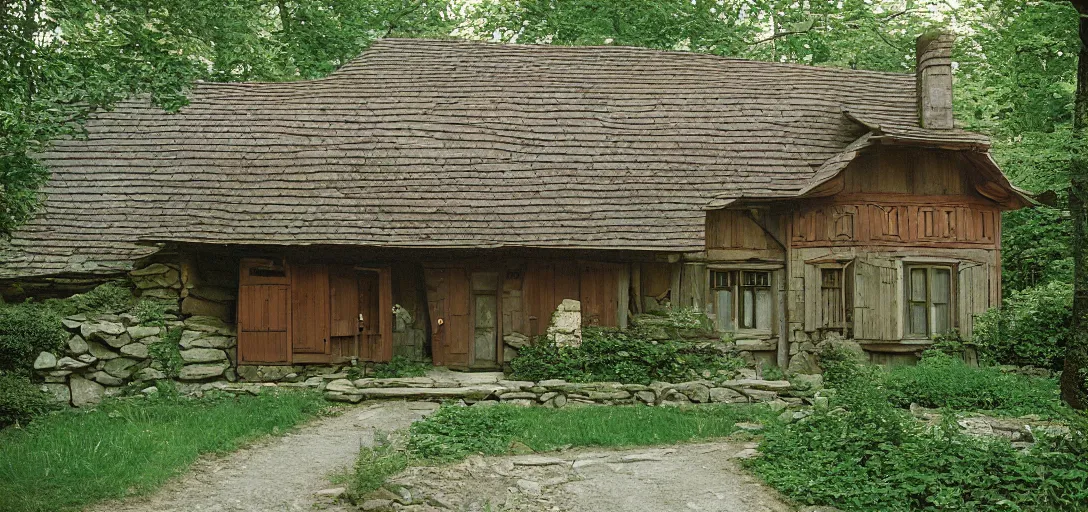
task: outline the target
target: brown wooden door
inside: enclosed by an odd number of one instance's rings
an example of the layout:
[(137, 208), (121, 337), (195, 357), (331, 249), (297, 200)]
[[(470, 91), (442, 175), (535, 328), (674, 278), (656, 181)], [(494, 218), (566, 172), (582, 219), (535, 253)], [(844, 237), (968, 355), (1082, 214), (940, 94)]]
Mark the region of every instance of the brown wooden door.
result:
[(322, 354), (330, 353), (330, 336), (329, 281), (327, 265), (291, 265), (291, 309), (292, 327), (291, 340), (293, 353)]
[(623, 267), (614, 263), (582, 263), (580, 270), (580, 295), (582, 319), (583, 325), (618, 327), (619, 271)]
[(470, 349), (472, 341), (472, 325), (469, 313), (471, 292), (465, 269), (457, 267), (449, 268), (425, 268), (425, 277), (429, 313), (431, 326), (433, 364), (440, 366), (467, 367), (470, 362)]
[(574, 262), (564, 261), (554, 262), (532, 262), (527, 265), (523, 287), (523, 310), (526, 314), (525, 323), (529, 330), (531, 336), (537, 336), (545, 333), (555, 310), (564, 299), (580, 300), (578, 267)]
[(290, 324), (289, 280), (286, 269), (281, 263), (257, 259), (242, 260), (238, 301), (238, 363), (282, 363), (290, 361), (289, 338)]
[(385, 266), (370, 270), (359, 270), (355, 276), (357, 281), (359, 340), (359, 358), (364, 361), (385, 362), (392, 358), (392, 345), (393, 311), (391, 286), (392, 284), (390, 267)]

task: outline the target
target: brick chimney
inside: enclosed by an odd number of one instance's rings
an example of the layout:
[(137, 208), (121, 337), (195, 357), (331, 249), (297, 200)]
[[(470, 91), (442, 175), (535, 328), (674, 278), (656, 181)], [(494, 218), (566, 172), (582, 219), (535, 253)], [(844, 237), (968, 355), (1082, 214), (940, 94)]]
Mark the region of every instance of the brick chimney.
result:
[(919, 120), (922, 127), (930, 129), (953, 129), (952, 80), (951, 53), (955, 35), (938, 31), (931, 31), (919, 36), (916, 43), (916, 76)]

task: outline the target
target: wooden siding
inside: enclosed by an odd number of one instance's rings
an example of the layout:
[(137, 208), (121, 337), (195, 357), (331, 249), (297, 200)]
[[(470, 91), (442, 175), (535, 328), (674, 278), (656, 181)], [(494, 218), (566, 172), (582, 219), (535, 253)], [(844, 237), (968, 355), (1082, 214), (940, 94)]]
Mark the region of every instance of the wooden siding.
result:
[(905, 244), (921, 247), (999, 247), (1000, 210), (981, 202), (962, 202), (943, 197), (894, 197), (883, 195), (862, 202), (862, 198), (850, 196), (839, 197), (833, 202), (816, 202), (800, 208), (794, 213), (791, 234), (791, 247), (850, 246), (901, 246)]
[(868, 194), (892, 193), (920, 196), (964, 196), (982, 198), (974, 190), (966, 171), (974, 165), (957, 152), (951, 151), (910, 148), (876, 147), (864, 152), (846, 168), (843, 174), (843, 194), (861, 193)]

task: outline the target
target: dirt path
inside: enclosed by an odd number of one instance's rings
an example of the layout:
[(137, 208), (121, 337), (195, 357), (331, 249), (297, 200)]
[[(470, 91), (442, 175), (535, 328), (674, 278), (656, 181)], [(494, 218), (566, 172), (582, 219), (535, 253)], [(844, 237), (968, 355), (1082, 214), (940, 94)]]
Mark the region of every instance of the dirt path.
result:
[(750, 512), (785, 512), (794, 510), (772, 490), (741, 470), (737, 464), (736, 454), (751, 446), (740, 443), (716, 442), (661, 448), (644, 448), (614, 451), (596, 450), (576, 450), (554, 454), (487, 458), (475, 457), (455, 465), (436, 468), (413, 468), (393, 479), (393, 483), (403, 485), (416, 505), (396, 508), (407, 511), (435, 511), (444, 509), (471, 511), (583, 511), (606, 512), (667, 511)]
[(100, 512), (190, 512), (285, 512), (311, 510), (328, 502), (328, 497), (314, 496), (316, 492), (333, 486), (327, 481), (330, 474), (354, 464), (361, 445), (372, 446), (375, 429), (390, 431), (403, 428), (433, 411), (438, 404), (422, 402), (386, 402), (377, 405), (349, 408), (340, 416), (322, 419), (295, 432), (259, 443), (220, 459), (203, 459), (196, 463), (186, 475), (148, 497), (101, 504), (89, 510)]

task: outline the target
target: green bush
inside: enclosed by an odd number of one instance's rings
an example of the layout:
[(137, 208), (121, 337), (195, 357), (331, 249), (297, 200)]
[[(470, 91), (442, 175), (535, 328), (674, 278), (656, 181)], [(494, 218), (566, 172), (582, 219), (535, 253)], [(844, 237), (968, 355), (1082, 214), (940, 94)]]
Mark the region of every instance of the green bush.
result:
[(179, 344), (182, 333), (182, 329), (176, 328), (167, 331), (161, 340), (148, 344), (148, 352), (152, 367), (161, 371), (169, 378), (177, 377), (184, 363), (181, 357)]
[(615, 381), (629, 383), (647, 384), (653, 381), (679, 382), (698, 378), (717, 377), (719, 371), (730, 373), (744, 364), (741, 360), (723, 354), (715, 347), (706, 343), (668, 340), (660, 341), (652, 339), (638, 328), (623, 331), (605, 328), (585, 327), (582, 331), (582, 344), (577, 347), (561, 347), (544, 337), (537, 338), (531, 345), (519, 349), (519, 354), (510, 364), (516, 378), (528, 380), (561, 379), (574, 382)]
[(15, 424), (25, 424), (36, 416), (57, 408), (49, 396), (32, 384), (26, 376), (0, 371), (0, 429)]
[[(832, 408), (793, 424), (770, 424), (760, 448), (762, 456), (748, 463), (764, 480), (800, 504), (829, 506), (848, 511), (980, 510), (985, 511), (1032, 510), (1082, 510), (1088, 493), (1088, 459), (1057, 442), (1024, 454), (1012, 448), (1008, 441), (972, 438), (961, 434), (951, 419), (936, 428), (925, 427), (896, 405), (907, 382), (888, 375), (879, 368), (864, 366), (845, 358), (832, 362), (835, 372), (828, 381), (834, 381), (839, 391), (832, 397)], [(952, 368), (955, 373), (949, 380), (966, 376), (947, 355), (923, 369), (936, 372)]]
[(977, 319), (974, 330), (974, 341), (983, 357), (991, 362), (1021, 366), (1027, 365), (1057, 370), (1061, 368), (1067, 343), (1071, 336), (1072, 300), (1073, 291), (1072, 285), (1066, 282), (1051, 282), (1044, 285), (1015, 292), (1005, 299), (1002, 309), (992, 309)]
[(134, 298), (130, 288), (123, 282), (115, 281), (105, 283), (85, 293), (73, 295), (64, 299), (51, 299), (43, 301), (43, 305), (63, 316), (82, 313), (116, 313), (124, 311), (133, 306)]
[(355, 466), (355, 470), (351, 478), (350, 495), (358, 498), (376, 490), (384, 484), (387, 478), (400, 472), (407, 468), (410, 462), (408, 454), (401, 450), (397, 450), (386, 444), (382, 444), (373, 448), (367, 447), (360, 448), (360, 453)]
[(1054, 416), (1064, 410), (1057, 392), (1058, 386), (1054, 380), (1003, 373), (998, 369), (991, 367), (972, 367), (955, 357), (932, 351), (926, 353), (917, 365), (890, 368), (887, 372), (883, 386), (887, 388), (891, 404), (905, 408), (913, 403), (932, 408), (946, 408), (963, 411), (976, 410), (990, 410), (1012, 415), (1039, 414), (1046, 416)]
[(60, 349), (69, 337), (62, 324), (60, 316), (51, 309), (32, 303), (11, 304), (0, 307), (0, 371), (27, 373), (31, 370), (33, 362), (40, 352), (46, 351), (54, 352)]
[(481, 454), (492, 455), (504, 453), (508, 448), (515, 429), (514, 421), (518, 413), (512, 407), (475, 407), (469, 408), (444, 406), (424, 421), (417, 422), (412, 425), (409, 432), (408, 451), (415, 457), (435, 461), (452, 461), (461, 459), (472, 454)]
[(387, 363), (379, 363), (374, 365), (373, 370), (373, 377), (378, 378), (419, 377), (424, 375), (432, 366), (426, 363), (413, 361), (405, 356), (393, 356), (391, 360)]

